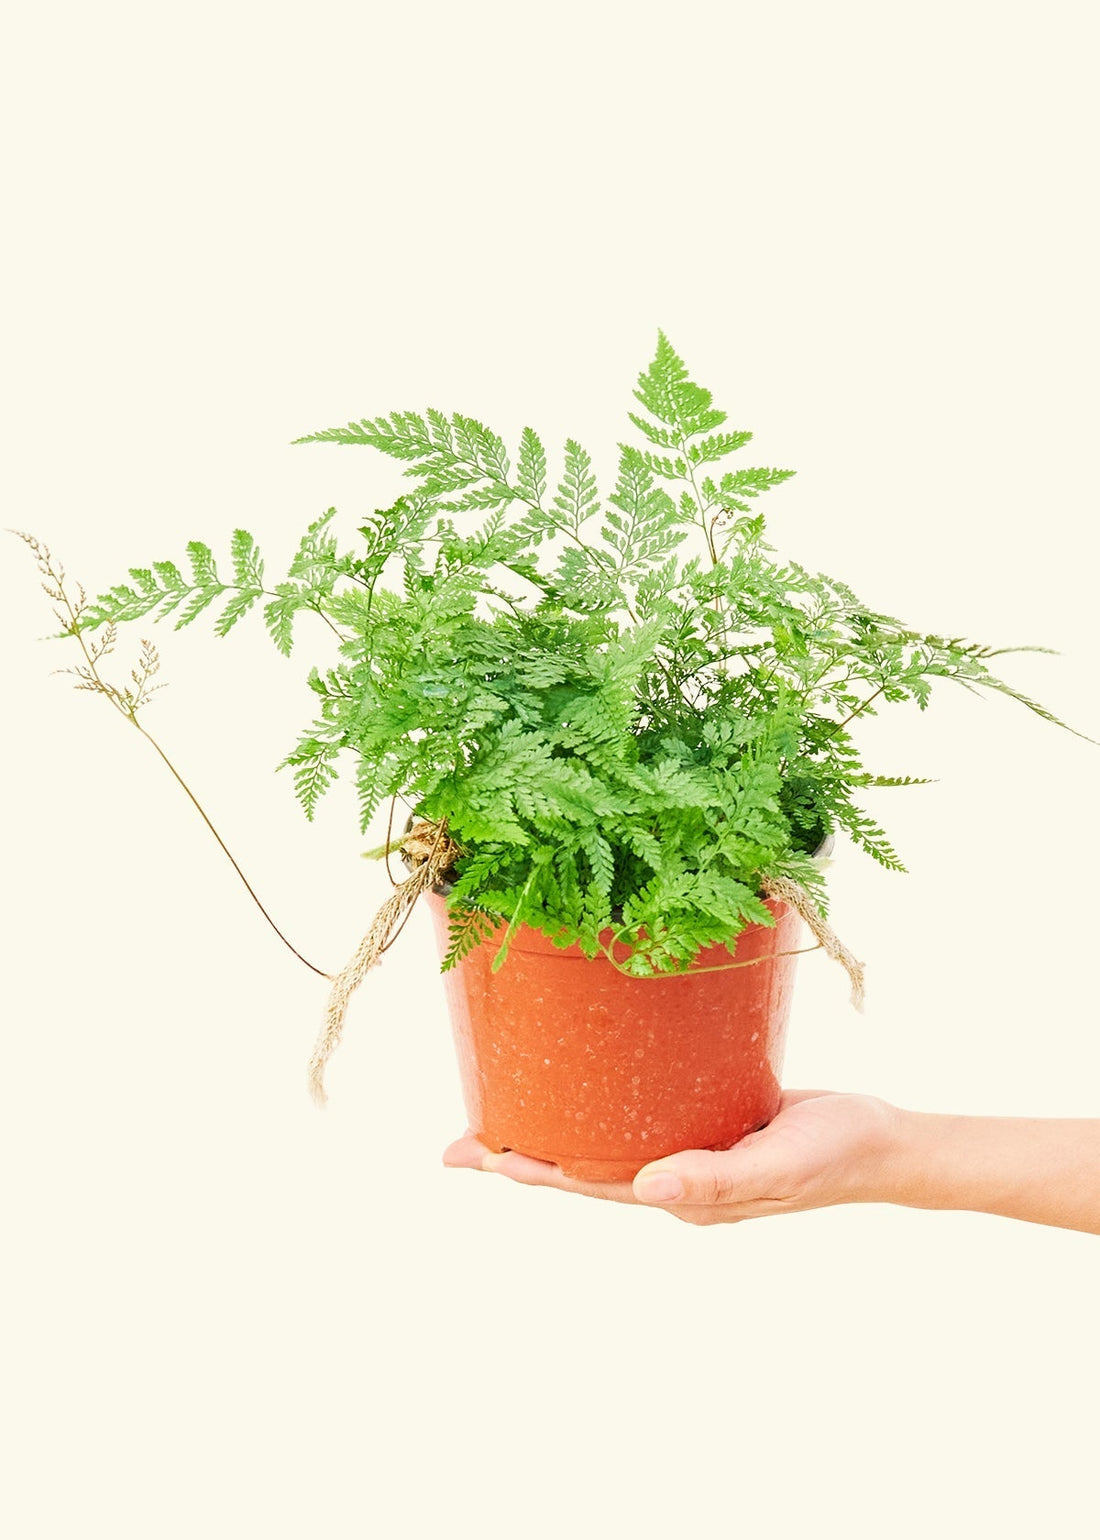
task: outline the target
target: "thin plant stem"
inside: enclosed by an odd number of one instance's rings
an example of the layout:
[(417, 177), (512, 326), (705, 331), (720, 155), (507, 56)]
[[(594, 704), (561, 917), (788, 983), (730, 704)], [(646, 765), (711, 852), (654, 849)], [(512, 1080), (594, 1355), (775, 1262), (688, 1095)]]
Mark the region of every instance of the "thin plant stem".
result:
[[(36, 540), (20, 531), (13, 531), (26, 541), (34, 553), (40, 568), (55, 586), (46, 592), (64, 604), (68, 619), (56, 611), (68, 634), (76, 640), (83, 654), (92, 687), (112, 704), (150, 744), (191, 802), (236, 872), (256, 906), (280, 940), (304, 965), (319, 976), (330, 980), (334, 977), (311, 962), (295, 947), (281, 930), (263, 904), (202, 805), (178, 769), (153, 735), (137, 719), (137, 709), (145, 681), (138, 685), (137, 693), (119, 690), (104, 680), (97, 666), (99, 655), (88, 647), (80, 624), (78, 610), (73, 604), (64, 586), (64, 568), (55, 570), (48, 552)], [(78, 603), (83, 604), (83, 588)]]
[(274, 932), (289, 950), (308, 968), (319, 976), (330, 980), (335, 977), (313, 964), (297, 949), (281, 930), (263, 904), (200, 802), (176, 767), (157, 741), (132, 713), (129, 719), (141, 735), (149, 742), (189, 799), (226, 856), (257, 907)]
[(835, 725), (831, 731), (825, 735), (825, 739), (831, 738), (857, 716), (869, 707), (884, 691), (886, 687), (884, 683), (869, 697), (840, 722)]

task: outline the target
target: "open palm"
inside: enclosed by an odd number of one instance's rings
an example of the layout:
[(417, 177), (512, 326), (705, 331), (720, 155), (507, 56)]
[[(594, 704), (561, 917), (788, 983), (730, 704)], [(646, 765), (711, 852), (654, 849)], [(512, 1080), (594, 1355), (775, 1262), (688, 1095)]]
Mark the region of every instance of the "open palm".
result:
[(786, 1091), (773, 1122), (724, 1151), (690, 1150), (667, 1156), (643, 1168), (632, 1182), (589, 1182), (567, 1177), (557, 1165), (513, 1152), (493, 1154), (469, 1132), (449, 1146), (443, 1156), (444, 1165), (496, 1172), (526, 1185), (547, 1186), (592, 1197), (633, 1204), (657, 1205), (689, 1223), (708, 1225), (871, 1198), (895, 1131), (898, 1110), (876, 1097), (824, 1091)]

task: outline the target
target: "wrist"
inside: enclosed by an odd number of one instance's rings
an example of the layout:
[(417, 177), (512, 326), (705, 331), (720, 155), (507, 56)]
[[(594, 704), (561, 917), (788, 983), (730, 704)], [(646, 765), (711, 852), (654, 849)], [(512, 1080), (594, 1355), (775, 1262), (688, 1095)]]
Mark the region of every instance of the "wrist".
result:
[(950, 1120), (935, 1114), (928, 1114), (891, 1106), (891, 1116), (876, 1161), (868, 1173), (864, 1200), (905, 1206), (934, 1207), (930, 1165), (932, 1153), (937, 1145), (938, 1125)]
[(1011, 1120), (922, 1112), (896, 1108), (893, 1130), (877, 1176), (875, 1201), (923, 1209), (1011, 1212), (1012, 1187), (1019, 1151)]
[(876, 1135), (861, 1164), (855, 1200), (925, 1208), (954, 1207), (954, 1194), (948, 1191), (951, 1163), (943, 1170), (943, 1155), (953, 1141), (954, 1125), (966, 1121), (949, 1115), (918, 1112), (882, 1103), (882, 1113)]

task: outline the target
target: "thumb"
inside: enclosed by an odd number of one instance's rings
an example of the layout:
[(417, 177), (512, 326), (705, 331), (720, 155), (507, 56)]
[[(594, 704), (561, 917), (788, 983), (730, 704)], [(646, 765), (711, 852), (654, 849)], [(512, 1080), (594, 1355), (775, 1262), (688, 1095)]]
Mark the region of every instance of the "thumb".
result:
[(765, 1197), (777, 1174), (766, 1152), (762, 1153), (750, 1135), (731, 1149), (719, 1151), (695, 1150), (682, 1152), (646, 1166), (634, 1177), (633, 1194), (639, 1202), (650, 1204), (712, 1205), (756, 1200)]

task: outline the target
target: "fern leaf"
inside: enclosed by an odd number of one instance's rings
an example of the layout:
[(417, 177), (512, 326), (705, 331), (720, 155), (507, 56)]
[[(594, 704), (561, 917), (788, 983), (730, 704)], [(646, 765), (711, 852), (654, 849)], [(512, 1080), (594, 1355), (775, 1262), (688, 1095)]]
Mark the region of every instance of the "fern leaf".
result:
[(309, 821), (313, 821), (317, 802), (323, 793), (336, 778), (337, 772), (331, 761), (334, 755), (327, 745), (313, 756), (296, 767), (294, 773), (295, 790)]
[(851, 777), (850, 785), (862, 787), (898, 787), (919, 785), (936, 784), (935, 778), (927, 778), (903, 776), (886, 776), (866, 774)]
[(720, 427), (726, 420), (726, 413), (713, 409), (711, 392), (690, 380), (684, 363), (663, 332), (659, 332), (656, 355), (648, 370), (639, 376), (634, 395), (658, 422), (665, 425), (678, 435), (677, 446), (684, 440)]
[(262, 559), (251, 534), (243, 529), (235, 529), (231, 538), (231, 554), (236, 584), (242, 589), (262, 591), (264, 571)]
[(596, 480), (592, 472), (590, 457), (577, 441), (569, 439), (566, 444), (564, 473), (550, 505), (561, 522), (573, 533), (578, 533), (583, 523), (598, 511), (599, 500)]
[(428, 425), (428, 431), (431, 442), (438, 448), (452, 453), (454, 449), (454, 439), (453, 430), (446, 416), (434, 409), (429, 408), (426, 414)]
[(449, 942), (447, 951), (441, 965), (441, 971), (449, 971), (473, 951), (476, 946), (490, 939), (500, 923), (499, 917), (476, 905), (459, 901), (450, 903), (448, 911)]
[(685, 531), (677, 518), (675, 506), (665, 489), (655, 486), (646, 454), (627, 445), (621, 445), (618, 483), (610, 501), (619, 512), (608, 512), (601, 537), (616, 553), (618, 571), (625, 576), (640, 577), (648, 565), (665, 559), (671, 550), (685, 538)]
[(213, 587), (221, 587), (212, 551), (207, 545), (198, 541), (192, 541), (187, 544), (186, 549), (189, 558), (193, 576), (193, 586), (200, 588)]
[[(681, 458), (672, 460), (667, 457), (657, 455), (649, 451), (641, 452), (643, 461), (654, 473), (663, 477), (668, 480), (680, 480), (687, 479), (688, 473), (687, 462)], [(627, 446), (620, 445), (620, 452)]]
[(581, 845), (588, 860), (594, 887), (602, 899), (607, 900), (610, 896), (614, 878), (614, 859), (611, 847), (603, 835), (594, 830), (584, 833), (581, 837)]
[(752, 433), (747, 431), (735, 431), (711, 436), (696, 444), (687, 444), (686, 455), (693, 466), (717, 460), (738, 450), (752, 439)]
[(188, 591), (188, 585), (176, 566), (170, 561), (153, 562), (153, 570), (161, 586), (163, 597), (160, 605), (158, 618), (172, 612), (184, 599)]
[(157, 598), (127, 585), (116, 585), (88, 606), (81, 618), (81, 629), (90, 629), (102, 624), (123, 622), (139, 618), (149, 613), (157, 605)]
[[(1068, 731), (1090, 743), (1097, 744), (1098, 741), (1071, 727), (1039, 703), (992, 675), (985, 674), (975, 682), (1008, 696), (1041, 718)], [(965, 683), (960, 677), (956, 682)]]
[(175, 629), (179, 629), (193, 622), (195, 618), (225, 591), (225, 585), (218, 583), (192, 589), (177, 618)]
[(628, 413), (629, 419), (643, 434), (651, 443), (658, 447), (680, 451), (682, 448), (681, 437), (669, 429), (649, 421), (634, 412)]
[(437, 446), (429, 434), (426, 424), (416, 413), (393, 413), (391, 418), (365, 419), (336, 428), (323, 430), (297, 438), (291, 443), (330, 442), (346, 445), (368, 445), (379, 449), (395, 458), (411, 460), (422, 459), (434, 452)]
[(842, 798), (832, 810), (837, 823), (848, 832), (855, 843), (886, 869), (902, 872), (906, 869), (884, 832), (874, 820)]
[(510, 464), (503, 441), (494, 433), (477, 420), (455, 413), (453, 419), (455, 450), (485, 476), (506, 483), (510, 470)]
[(509, 902), (510, 916), (506, 930), (491, 964), (491, 972), (496, 973), (505, 963), (511, 943), (523, 920), (524, 905), (539, 875), (542, 865), (550, 859), (550, 850), (542, 849), (534, 853), (530, 872), (518, 895), (514, 895), (514, 908)]
[(303, 590), (299, 585), (284, 581), (276, 586), (275, 595), (264, 607), (264, 620), (274, 643), (283, 654), (289, 656), (293, 646), (293, 617), (304, 607)]
[(387, 755), (374, 759), (363, 753), (359, 759), (356, 771), (356, 788), (359, 807), (360, 832), (366, 832), (384, 797), (390, 793), (390, 785), (394, 768), (391, 756)]
[(716, 501), (721, 502), (725, 507), (747, 513), (751, 511), (749, 505), (744, 499), (757, 497), (761, 493), (787, 480), (794, 475), (795, 471), (758, 467), (744, 469), (723, 475), (718, 485)]
[(308, 734), (278, 765), (276, 769), (292, 768), (295, 792), (309, 820), (313, 821), (316, 805), (320, 797), (338, 775), (333, 762), (339, 752), (340, 743), (321, 740)]
[(547, 463), (545, 450), (539, 437), (533, 429), (525, 427), (522, 434), (519, 460), (517, 469), (516, 490), (527, 503), (541, 509), (547, 486)]
[(630, 824), (624, 832), (625, 841), (635, 853), (639, 857), (656, 872), (660, 870), (663, 861), (661, 842), (648, 830)]
[(263, 592), (259, 589), (246, 589), (231, 596), (221, 614), (215, 622), (214, 631), (217, 636), (224, 637), (237, 621), (260, 600)]

